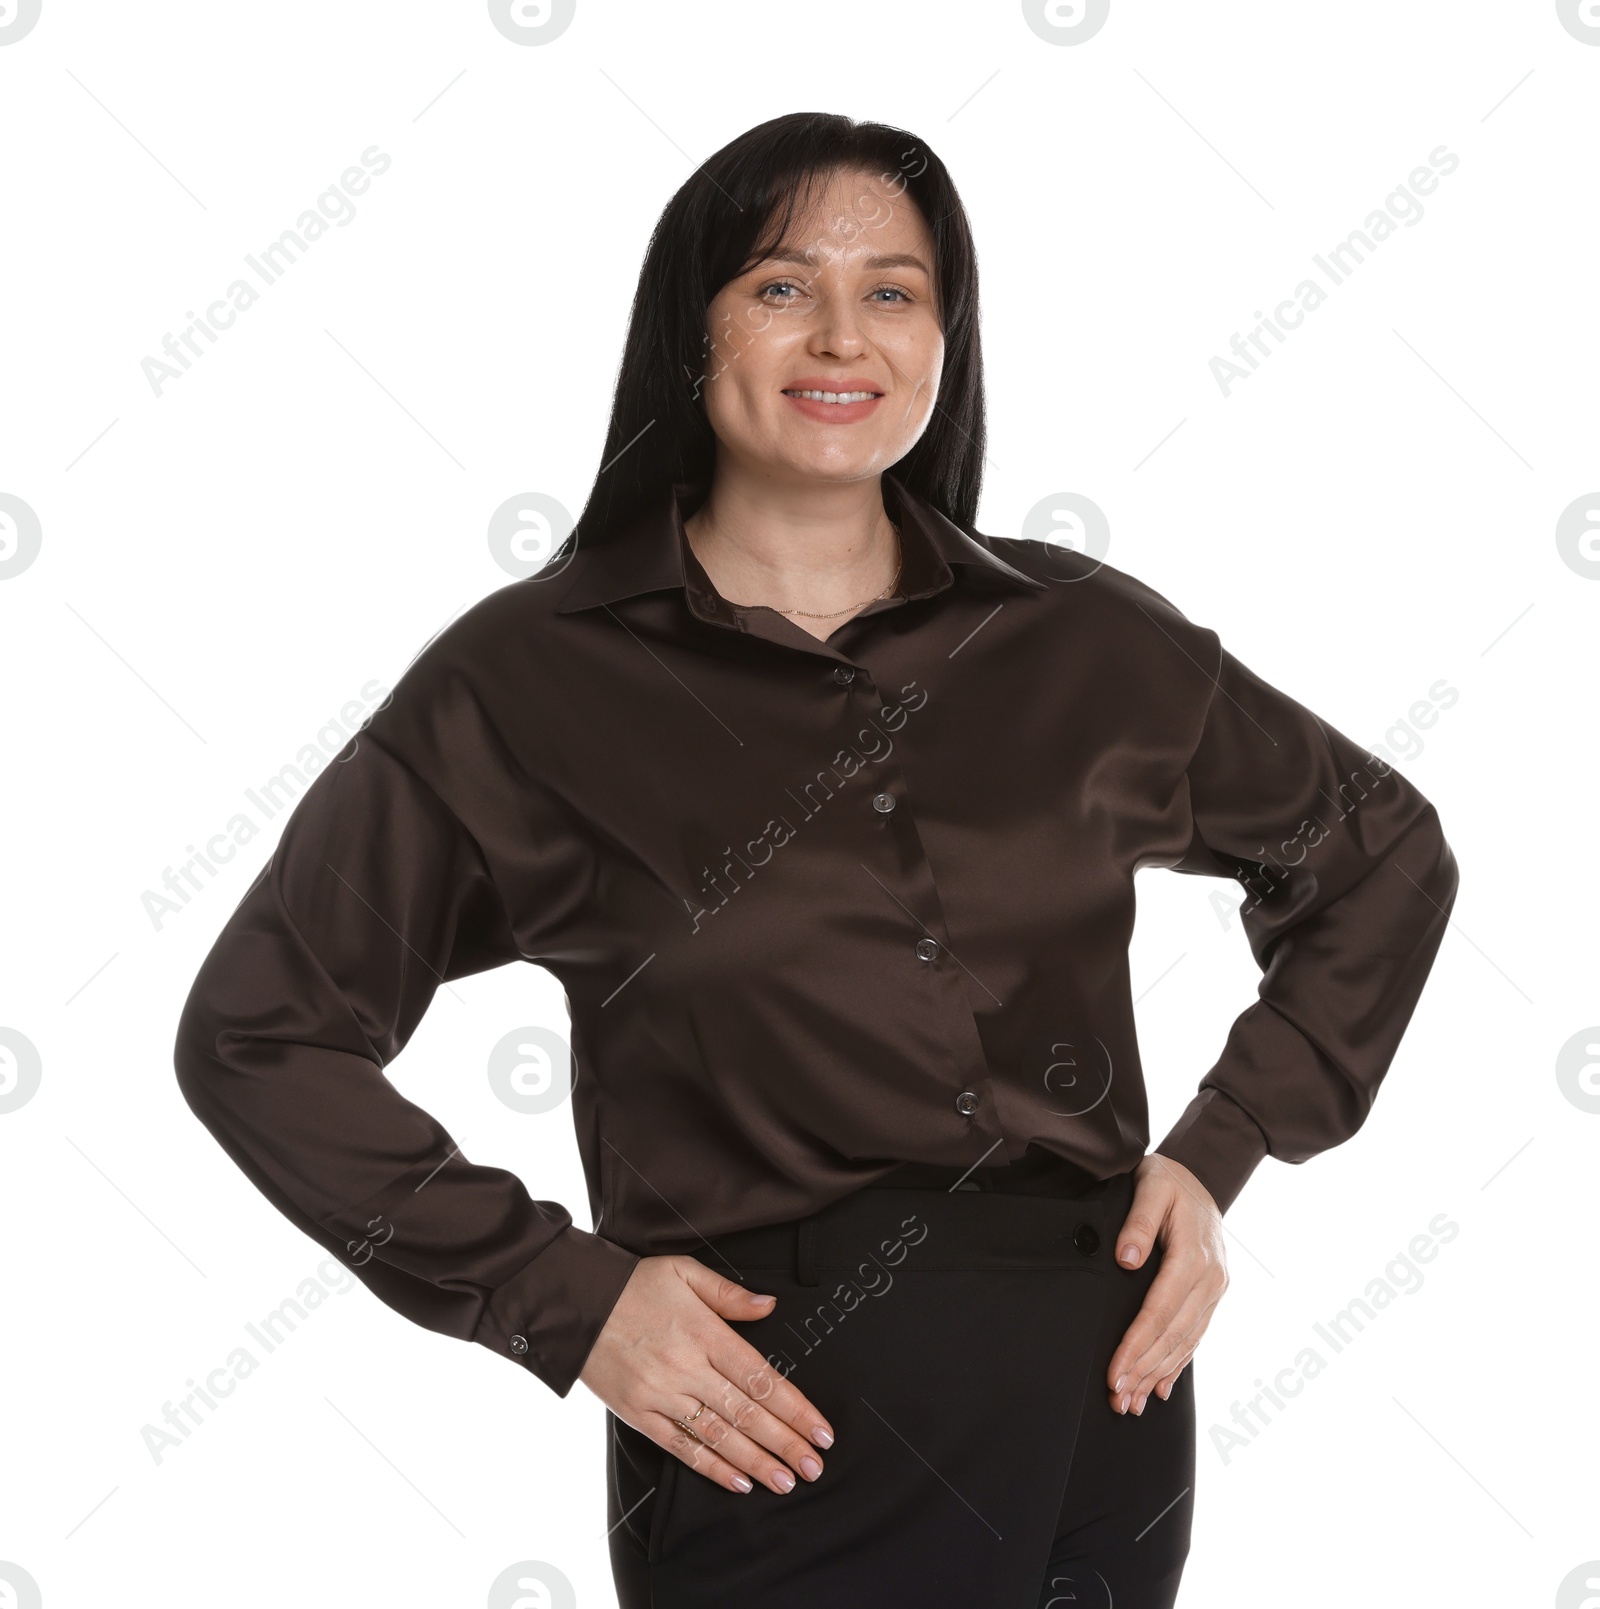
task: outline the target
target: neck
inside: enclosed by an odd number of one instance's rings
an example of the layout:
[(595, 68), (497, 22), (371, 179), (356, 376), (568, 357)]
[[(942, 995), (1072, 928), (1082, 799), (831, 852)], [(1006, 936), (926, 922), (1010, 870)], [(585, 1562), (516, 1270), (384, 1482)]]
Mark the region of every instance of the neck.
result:
[(883, 503), (881, 475), (859, 481), (779, 480), (764, 475), (725, 471), (720, 464), (705, 502), (684, 524), (689, 544), (720, 595), (734, 603), (766, 606), (780, 613), (806, 612), (793, 622), (823, 639), (891, 584), (900, 560), (898, 540)]

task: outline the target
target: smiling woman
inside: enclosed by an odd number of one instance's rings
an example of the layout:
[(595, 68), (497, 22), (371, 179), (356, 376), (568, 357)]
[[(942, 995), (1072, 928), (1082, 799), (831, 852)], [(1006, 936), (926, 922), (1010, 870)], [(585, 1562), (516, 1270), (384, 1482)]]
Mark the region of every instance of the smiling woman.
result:
[(847, 168), (817, 174), (795, 193), (802, 210), (786, 223), (786, 239), (753, 249), (759, 260), (718, 290), (706, 313), (710, 332), (761, 329), (731, 360), (717, 350), (704, 392), (706, 416), (717, 438), (717, 473), (709, 496), (684, 527), (694, 551), (720, 595), (791, 618), (821, 640), (866, 605), (891, 595), (902, 570), (901, 540), (874, 490), (874, 478), (901, 460), (924, 432), (939, 389), (944, 343), (935, 291), (935, 242), (899, 175)]
[[(938, 157), (902, 129), (798, 113), (755, 127), (700, 164), (666, 206), (642, 265), (599, 474), (573, 534), (544, 570), (486, 597), (424, 646), (347, 759), (315, 778), (197, 978), (178, 1033), (178, 1078), (192, 1106), (267, 1196), (328, 1249), (368, 1247), (355, 1275), (418, 1323), (485, 1345), (564, 1396), (579, 1379), (606, 1405), (610, 1553), (623, 1609), (851, 1609), (903, 1604), (1170, 1609), (1187, 1559), (1194, 1494), (1193, 1358), (1227, 1283), (1221, 1218), (1267, 1155), (1299, 1163), (1360, 1128), (1418, 999), (1454, 899), (1457, 869), (1432, 805), (1395, 770), (1351, 795), (1369, 757), (1345, 736), (1253, 673), (1152, 587), (1090, 556), (975, 528), (985, 438), (975, 252), (962, 202)], [(462, 1148), (383, 1077), (444, 981), (518, 961), (544, 966), (566, 990), (578, 1064), (571, 1100), (595, 1229)], [(1151, 865), (1241, 882), (1257, 896), (1239, 915), (1263, 979), (1184, 1113), (1153, 1150), (1127, 967), (1136, 871)], [(1316, 819), (1321, 835), (1300, 863), (1264, 859)], [(862, 1300), (877, 1261), (896, 1277)]]

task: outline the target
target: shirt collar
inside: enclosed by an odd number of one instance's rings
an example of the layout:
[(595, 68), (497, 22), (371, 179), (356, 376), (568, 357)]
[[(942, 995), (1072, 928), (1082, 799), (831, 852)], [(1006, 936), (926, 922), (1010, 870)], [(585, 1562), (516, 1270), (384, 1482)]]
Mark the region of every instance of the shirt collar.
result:
[[(737, 627), (739, 610), (720, 597), (693, 552), (684, 530), (684, 519), (692, 512), (690, 484), (679, 482), (648, 510), (579, 556), (577, 573), (555, 612), (568, 613), (655, 591), (683, 589), (692, 613), (715, 623)], [(927, 597), (948, 587), (955, 577), (951, 565), (964, 566), (1031, 590), (1048, 590), (1046, 585), (1005, 562), (982, 541), (969, 535), (889, 472), (881, 477), (886, 510), (900, 527), (902, 539), (901, 597), (909, 599)]]

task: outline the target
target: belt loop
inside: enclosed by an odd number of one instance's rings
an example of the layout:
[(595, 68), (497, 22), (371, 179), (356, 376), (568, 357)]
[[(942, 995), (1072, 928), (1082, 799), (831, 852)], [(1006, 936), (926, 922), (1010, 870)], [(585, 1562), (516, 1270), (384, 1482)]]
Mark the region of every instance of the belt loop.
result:
[(816, 1241), (817, 1217), (813, 1215), (801, 1220), (798, 1226), (796, 1246), (796, 1279), (800, 1285), (814, 1286), (819, 1283), (816, 1261)]

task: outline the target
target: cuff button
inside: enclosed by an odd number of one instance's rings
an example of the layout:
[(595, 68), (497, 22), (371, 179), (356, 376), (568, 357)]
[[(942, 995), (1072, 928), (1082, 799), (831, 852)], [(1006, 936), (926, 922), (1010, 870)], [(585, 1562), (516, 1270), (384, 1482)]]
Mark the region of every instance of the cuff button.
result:
[(529, 1343), (526, 1337), (520, 1334), (515, 1334), (510, 1337), (509, 1346), (511, 1352), (519, 1356), (526, 1354), (529, 1350)]

